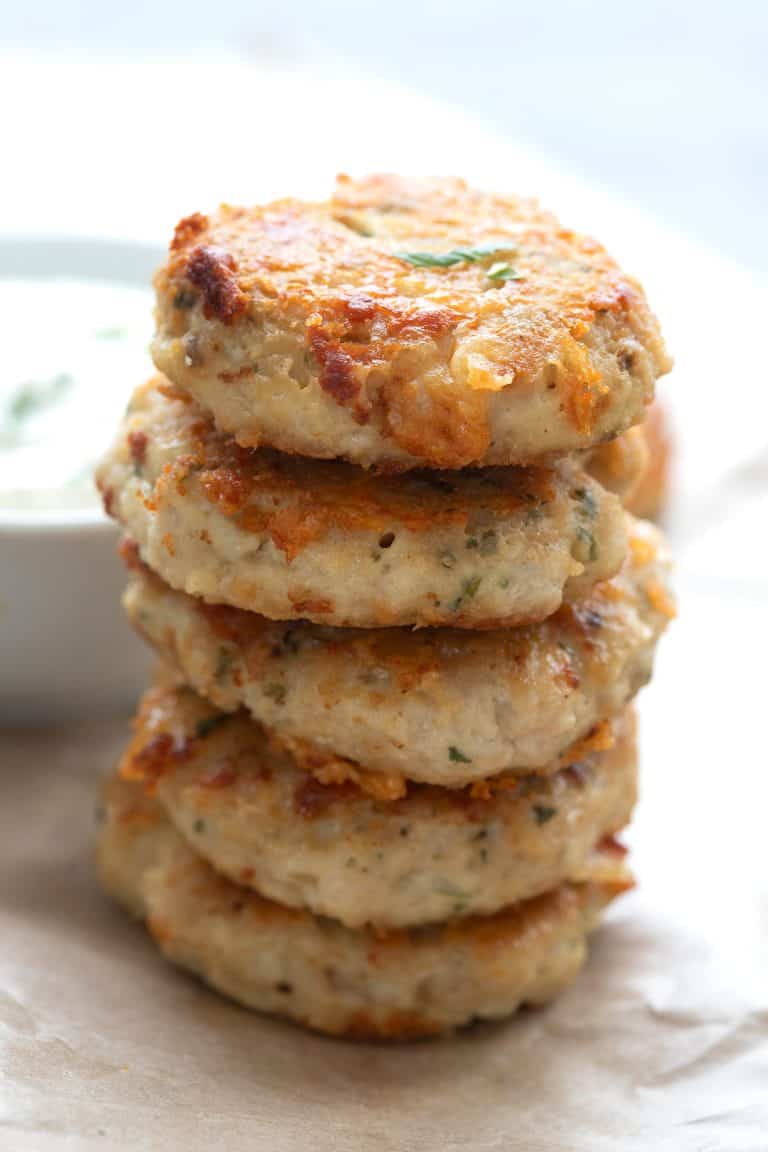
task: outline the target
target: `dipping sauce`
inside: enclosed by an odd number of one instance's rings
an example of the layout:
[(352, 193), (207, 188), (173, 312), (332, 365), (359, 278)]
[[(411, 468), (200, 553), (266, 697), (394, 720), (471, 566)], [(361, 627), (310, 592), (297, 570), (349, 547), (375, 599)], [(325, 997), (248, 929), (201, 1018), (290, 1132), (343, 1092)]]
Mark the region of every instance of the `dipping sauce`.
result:
[(133, 389), (152, 372), (148, 346), (153, 329), (151, 289), (108, 281), (59, 277), (31, 278), (0, 278), (0, 313), (4, 334), (0, 372), (0, 511), (96, 509), (100, 501), (91, 476), (96, 462), (108, 445)]

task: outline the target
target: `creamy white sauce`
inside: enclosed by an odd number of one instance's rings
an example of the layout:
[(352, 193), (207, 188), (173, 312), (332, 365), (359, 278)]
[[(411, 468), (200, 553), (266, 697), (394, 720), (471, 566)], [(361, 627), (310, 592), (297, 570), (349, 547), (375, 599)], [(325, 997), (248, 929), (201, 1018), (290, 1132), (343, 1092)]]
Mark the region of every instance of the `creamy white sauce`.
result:
[(0, 317), (4, 336), (0, 366), (0, 510), (58, 510), (91, 508), (99, 503), (92, 476), (95, 463), (108, 446), (133, 389), (152, 372), (148, 349), (152, 328), (152, 297), (150, 289), (96, 279), (52, 278), (0, 278)]

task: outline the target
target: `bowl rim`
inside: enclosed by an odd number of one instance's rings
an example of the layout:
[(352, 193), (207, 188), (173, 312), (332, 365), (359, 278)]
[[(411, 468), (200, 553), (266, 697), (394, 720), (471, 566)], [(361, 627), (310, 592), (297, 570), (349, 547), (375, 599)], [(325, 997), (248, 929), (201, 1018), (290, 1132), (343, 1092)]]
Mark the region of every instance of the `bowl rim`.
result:
[(108, 518), (100, 507), (97, 505), (91, 508), (76, 508), (63, 510), (31, 509), (26, 511), (0, 510), (0, 539), (38, 535), (60, 535), (66, 533), (84, 533), (90, 535), (116, 529), (114, 522)]
[[(125, 284), (150, 287), (151, 280), (138, 272), (138, 268), (158, 267), (165, 253), (164, 246), (158, 242), (115, 235), (49, 231), (12, 233), (0, 231), (0, 280), (25, 274), (5, 270), (2, 257), (10, 251), (30, 251), (36, 255), (38, 264), (48, 256), (70, 257), (70, 266), (28, 272), (29, 277), (66, 275), (88, 279), (103, 279)], [(69, 509), (45, 508), (18, 509), (0, 507), (0, 538), (6, 539), (48, 535), (109, 533), (116, 528), (97, 502), (90, 506)], [(103, 269), (84, 271), (83, 264), (91, 270), (96, 266), (82, 260), (83, 252), (90, 253), (97, 263), (111, 256), (116, 260), (131, 258), (134, 266), (128, 266), (124, 276), (116, 276)]]

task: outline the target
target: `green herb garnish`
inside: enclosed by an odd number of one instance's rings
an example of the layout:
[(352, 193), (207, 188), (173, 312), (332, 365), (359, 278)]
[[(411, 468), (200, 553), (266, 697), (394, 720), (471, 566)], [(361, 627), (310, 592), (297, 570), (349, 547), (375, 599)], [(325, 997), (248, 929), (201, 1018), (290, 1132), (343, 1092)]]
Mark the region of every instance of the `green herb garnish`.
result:
[(428, 268), (433, 267), (440, 268), (451, 267), (461, 263), (477, 263), (494, 255), (509, 252), (508, 248), (493, 245), (467, 248), (455, 248), (444, 254), (439, 254), (424, 252), (397, 252), (393, 254), (396, 258), (420, 268)]
[(205, 832), (206, 825), (204, 820), (200, 818), (194, 820), (193, 829), (196, 834), (201, 834)]
[(546, 823), (558, 813), (556, 807), (550, 807), (542, 805), (532, 805), (532, 811), (538, 825), (542, 825)]
[(448, 750), (449, 760), (454, 763), (472, 763), (471, 758), (467, 757), (458, 747), (451, 745)]

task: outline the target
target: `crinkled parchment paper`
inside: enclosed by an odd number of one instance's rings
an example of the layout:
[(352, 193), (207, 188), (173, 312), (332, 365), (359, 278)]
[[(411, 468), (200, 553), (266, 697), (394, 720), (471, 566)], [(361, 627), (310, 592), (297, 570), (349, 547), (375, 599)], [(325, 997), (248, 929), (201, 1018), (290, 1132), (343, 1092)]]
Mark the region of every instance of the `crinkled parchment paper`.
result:
[(517, 1150), (724, 1149), (764, 1151), (768, 1146), (768, 855), (765, 833), (768, 781), (763, 722), (766, 707), (762, 649), (768, 637), (768, 606), (691, 593), (660, 658), (658, 675), (642, 709), (645, 794), (631, 838), (640, 887), (618, 904), (594, 942), (590, 963), (575, 986), (549, 1009), (524, 1012), (507, 1024), (479, 1026), (450, 1040), (387, 1048), (326, 1040), (233, 1007), (161, 961), (143, 931), (110, 905), (96, 889), (89, 854), (96, 777), (109, 766), (126, 734), (124, 722), (47, 733), (6, 735), (0, 739), (0, 1065), (1, 1069), (0, 1147), (4, 1149), (114, 1148), (316, 1150), (346, 1152), (464, 1148)]

